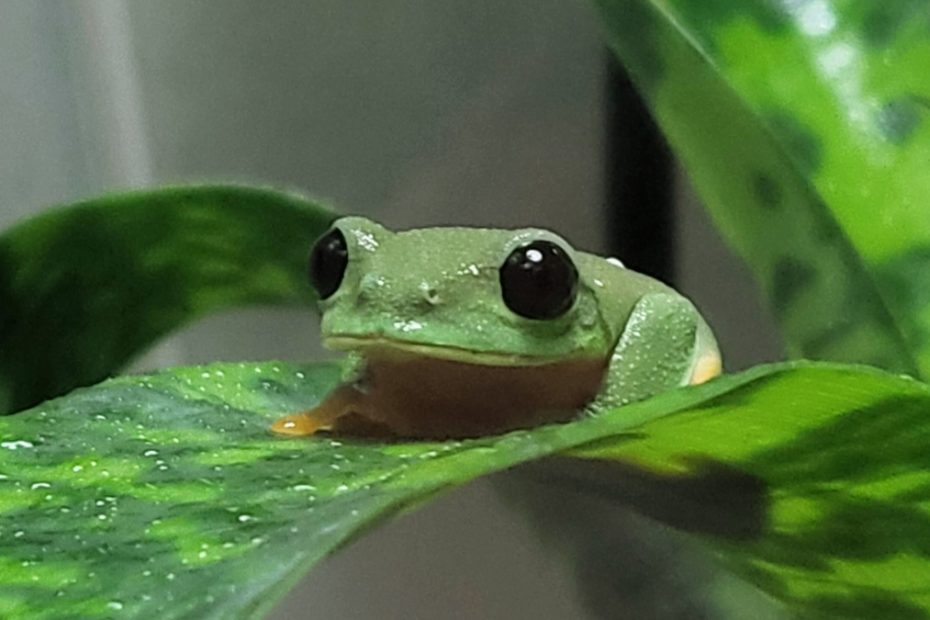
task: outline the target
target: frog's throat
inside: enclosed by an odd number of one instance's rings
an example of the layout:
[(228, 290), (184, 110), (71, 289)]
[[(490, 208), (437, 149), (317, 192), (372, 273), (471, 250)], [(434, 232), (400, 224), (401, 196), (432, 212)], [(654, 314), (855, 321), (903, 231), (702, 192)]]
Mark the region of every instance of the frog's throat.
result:
[(432, 358), (486, 366), (539, 366), (575, 360), (590, 359), (584, 355), (571, 356), (535, 356), (482, 351), (443, 345), (435, 345), (398, 340), (379, 336), (338, 335), (324, 337), (323, 345), (328, 349), (361, 353), (364, 357), (385, 359), (422, 358)]

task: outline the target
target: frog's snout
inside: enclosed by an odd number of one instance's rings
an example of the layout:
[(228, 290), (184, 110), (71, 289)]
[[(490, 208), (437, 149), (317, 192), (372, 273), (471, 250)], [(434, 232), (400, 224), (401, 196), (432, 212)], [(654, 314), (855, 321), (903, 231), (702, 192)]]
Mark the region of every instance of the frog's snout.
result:
[(440, 288), (436, 283), (424, 280), (418, 283), (415, 291), (409, 291), (398, 290), (396, 283), (391, 281), (389, 277), (374, 273), (370, 273), (363, 276), (359, 282), (356, 300), (357, 306), (378, 307), (391, 307), (399, 311), (408, 310), (411, 315), (417, 315), (439, 307), (443, 304), (443, 297), (440, 292)]
[(362, 304), (368, 303), (378, 299), (387, 289), (387, 278), (376, 273), (368, 273), (363, 276), (359, 283), (357, 297), (358, 302)]

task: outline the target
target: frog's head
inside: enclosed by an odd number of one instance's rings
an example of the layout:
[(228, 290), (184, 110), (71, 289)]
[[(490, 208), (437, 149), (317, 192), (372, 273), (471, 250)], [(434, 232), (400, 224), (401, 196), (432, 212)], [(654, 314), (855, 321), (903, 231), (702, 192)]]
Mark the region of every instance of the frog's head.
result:
[(323, 343), (331, 349), (394, 352), (489, 365), (527, 365), (581, 358), (606, 358), (618, 336), (603, 319), (596, 288), (604, 284), (583, 270), (584, 258), (561, 237), (543, 229), (502, 230), (450, 227), (394, 232), (362, 217), (343, 217), (316, 242), (310, 257), (310, 278), (321, 299)]

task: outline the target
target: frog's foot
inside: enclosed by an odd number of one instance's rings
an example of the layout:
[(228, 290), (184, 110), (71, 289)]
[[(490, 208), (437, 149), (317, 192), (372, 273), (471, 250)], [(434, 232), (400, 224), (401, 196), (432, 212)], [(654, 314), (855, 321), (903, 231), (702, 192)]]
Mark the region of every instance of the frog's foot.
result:
[(322, 430), (330, 430), (340, 418), (353, 412), (353, 406), (358, 398), (358, 392), (350, 385), (343, 385), (332, 392), (316, 407), (307, 411), (282, 417), (276, 420), (271, 426), (272, 432), (283, 435), (294, 436), (307, 436), (312, 435)]
[(271, 426), (272, 432), (282, 435), (297, 436), (307, 436), (312, 435), (321, 430), (326, 430), (330, 428), (332, 424), (325, 421), (315, 414), (316, 410), (314, 409), (302, 413), (284, 416), (276, 420)]
[(692, 370), (689, 382), (690, 385), (697, 385), (705, 382), (721, 374), (722, 372), (722, 361), (720, 355), (714, 351), (708, 351), (699, 357)]

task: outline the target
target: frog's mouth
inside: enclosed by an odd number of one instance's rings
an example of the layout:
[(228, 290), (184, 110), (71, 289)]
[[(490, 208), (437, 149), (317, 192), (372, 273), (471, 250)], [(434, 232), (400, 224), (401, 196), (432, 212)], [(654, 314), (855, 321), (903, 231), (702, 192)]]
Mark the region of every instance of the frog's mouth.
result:
[(327, 349), (358, 352), (369, 359), (400, 361), (421, 358), (430, 358), (484, 366), (540, 366), (571, 361), (572, 357), (560, 356), (535, 356), (475, 350), (445, 345), (439, 345), (399, 340), (382, 336), (336, 335), (325, 337), (323, 343)]

